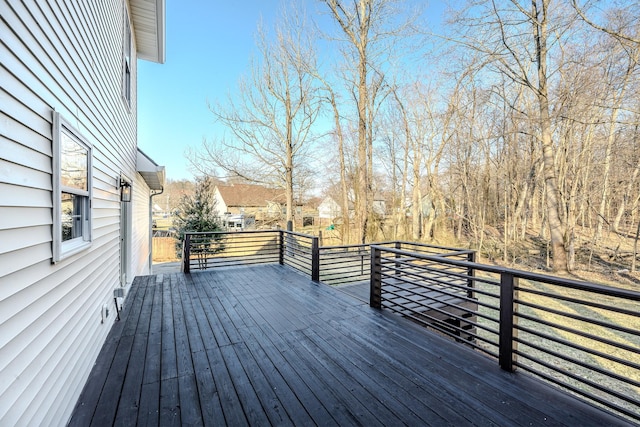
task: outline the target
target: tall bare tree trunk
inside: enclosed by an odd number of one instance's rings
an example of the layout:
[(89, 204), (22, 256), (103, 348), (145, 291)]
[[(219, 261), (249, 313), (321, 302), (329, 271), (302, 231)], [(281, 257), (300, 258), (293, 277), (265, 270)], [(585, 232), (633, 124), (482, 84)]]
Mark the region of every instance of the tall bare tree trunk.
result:
[(548, 21), (547, 10), (550, 0), (532, 0), (534, 23), (534, 34), (536, 45), (538, 81), (538, 89), (536, 93), (539, 109), (543, 164), (543, 170), (545, 183), (547, 210), (547, 214), (553, 259), (553, 271), (567, 271), (567, 256), (564, 243), (564, 237), (565, 233), (563, 221), (560, 215), (559, 198), (551, 125), (548, 95), (547, 70), (547, 60), (548, 52), (547, 41)]

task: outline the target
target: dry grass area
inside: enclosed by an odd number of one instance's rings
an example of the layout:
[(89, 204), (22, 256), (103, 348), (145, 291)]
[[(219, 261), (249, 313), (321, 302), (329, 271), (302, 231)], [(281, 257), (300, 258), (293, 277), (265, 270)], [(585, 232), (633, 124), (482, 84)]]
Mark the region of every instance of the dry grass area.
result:
[[(487, 264), (500, 265), (511, 268), (544, 274), (555, 275), (572, 279), (613, 286), (640, 291), (640, 253), (637, 257), (635, 273), (631, 271), (631, 267), (633, 252), (634, 234), (630, 232), (625, 233), (605, 232), (600, 240), (594, 244), (591, 230), (584, 228), (579, 228), (576, 232), (576, 237), (574, 242), (575, 260), (574, 268), (570, 273), (556, 274), (550, 268), (551, 260), (547, 241), (532, 233), (528, 233), (526, 240), (510, 243), (506, 258), (504, 254), (504, 244), (502, 235), (499, 231), (494, 229), (487, 233), (478, 257), (478, 262)], [(477, 249), (471, 240), (458, 240), (450, 235), (440, 235), (436, 240), (425, 242), (447, 246)]]

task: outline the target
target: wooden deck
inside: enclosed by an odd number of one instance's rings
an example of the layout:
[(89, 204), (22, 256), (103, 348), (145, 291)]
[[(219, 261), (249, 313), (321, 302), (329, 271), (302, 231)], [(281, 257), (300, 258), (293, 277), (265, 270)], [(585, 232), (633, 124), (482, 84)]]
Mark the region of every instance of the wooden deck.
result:
[(424, 329), (396, 315), (373, 309), (363, 302), (323, 284), (315, 283), (282, 265), (269, 265), (204, 272), (137, 277), (119, 321), (114, 325), (74, 411), (70, 425), (358, 425), (580, 425), (625, 425), (623, 421), (521, 374), (512, 374), (499, 370), (497, 362)]

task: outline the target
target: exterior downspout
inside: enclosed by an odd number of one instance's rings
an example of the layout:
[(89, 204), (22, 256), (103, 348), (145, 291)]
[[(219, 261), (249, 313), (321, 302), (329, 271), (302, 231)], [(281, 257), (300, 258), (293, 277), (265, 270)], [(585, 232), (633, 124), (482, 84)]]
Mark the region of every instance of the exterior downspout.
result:
[(153, 274), (152, 268), (153, 264), (152, 262), (153, 254), (153, 217), (152, 219), (153, 213), (153, 197), (162, 194), (164, 191), (164, 187), (157, 192), (152, 192), (149, 198), (149, 257), (148, 263), (149, 267), (149, 274)]

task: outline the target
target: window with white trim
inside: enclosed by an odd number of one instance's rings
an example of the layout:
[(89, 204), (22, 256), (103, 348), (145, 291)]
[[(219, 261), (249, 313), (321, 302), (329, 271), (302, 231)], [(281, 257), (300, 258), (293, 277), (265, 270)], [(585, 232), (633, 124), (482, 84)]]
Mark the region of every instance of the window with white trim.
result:
[(92, 145), (58, 113), (54, 111), (53, 157), (53, 262), (56, 262), (88, 248), (91, 244), (91, 211), (92, 167)]
[(124, 31), (123, 66), (123, 95), (129, 107), (131, 106), (131, 78), (132, 66), (131, 62), (132, 48), (132, 35), (128, 12), (125, 10), (124, 27)]

